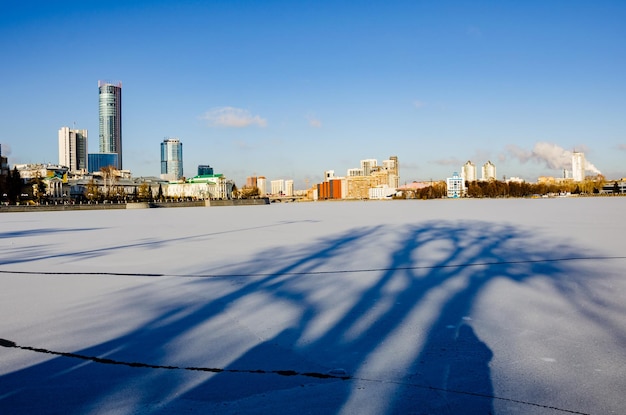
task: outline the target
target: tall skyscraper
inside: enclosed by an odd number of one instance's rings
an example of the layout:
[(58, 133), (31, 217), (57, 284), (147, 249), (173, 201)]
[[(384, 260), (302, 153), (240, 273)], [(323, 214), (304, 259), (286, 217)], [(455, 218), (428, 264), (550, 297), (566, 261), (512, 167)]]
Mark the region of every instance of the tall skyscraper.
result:
[(98, 81), (99, 91), (99, 153), (114, 153), (118, 155), (117, 160), (117, 165), (112, 166), (119, 170), (122, 170), (122, 134), (121, 99), (121, 90), (122, 86), (121, 82), (114, 84), (102, 81)]
[(179, 180), (183, 177), (183, 159), (182, 144), (178, 138), (166, 138), (161, 144), (161, 179), (174, 181)]
[(88, 144), (87, 130), (74, 130), (67, 127), (62, 127), (58, 132), (59, 156), (59, 164), (68, 167), (70, 172), (73, 172), (82, 170), (87, 171), (88, 156), (87, 155), (87, 142)]
[(575, 182), (583, 182), (585, 178), (585, 166), (586, 162), (584, 153), (574, 151), (572, 154), (572, 177)]

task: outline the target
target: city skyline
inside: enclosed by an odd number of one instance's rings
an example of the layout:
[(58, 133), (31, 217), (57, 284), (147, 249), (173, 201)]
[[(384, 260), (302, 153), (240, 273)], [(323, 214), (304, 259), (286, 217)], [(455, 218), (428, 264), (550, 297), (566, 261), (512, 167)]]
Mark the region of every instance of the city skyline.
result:
[[(61, 0), (53, 5), (9, 3), (0, 12), (0, 48), (10, 65), (1, 66), (0, 73), (9, 81), (0, 100), (3, 152), (12, 164), (56, 162), (56, 133), (62, 125), (91, 131), (89, 148), (97, 149), (98, 109), (94, 85), (97, 79), (118, 79), (124, 83), (124, 167), (137, 176), (158, 176), (160, 170), (157, 144), (165, 136), (179, 137), (188, 150), (184, 160), (184, 175), (192, 176), (198, 165), (208, 164), (238, 183), (255, 174), (295, 179), (297, 189), (323, 180), (324, 170), (334, 170), (341, 176), (357, 161), (394, 153), (401, 159), (401, 184), (415, 180), (444, 179), (470, 159), (480, 165), (489, 159), (498, 167), (498, 176), (519, 176), (532, 182), (542, 175), (561, 176), (574, 151), (584, 152), (588, 162), (610, 180), (626, 176), (626, 121), (622, 115), (626, 104), (626, 47), (621, 40), (626, 36), (626, 5), (617, 1), (504, 3), (496, 7), (487, 2), (374, 2), (356, 7), (322, 2), (293, 4), (286, 2), (249, 3), (141, 2), (100, 5)], [(101, 41), (104, 29), (114, 58), (103, 59)], [(80, 35), (64, 22), (81, 21)], [(63, 93), (41, 94), (56, 85)]]

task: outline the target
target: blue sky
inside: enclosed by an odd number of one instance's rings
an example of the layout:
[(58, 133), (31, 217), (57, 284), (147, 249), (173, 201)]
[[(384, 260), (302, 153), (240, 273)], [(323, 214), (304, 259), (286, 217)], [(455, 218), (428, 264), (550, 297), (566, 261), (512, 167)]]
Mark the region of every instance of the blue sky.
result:
[(58, 162), (57, 131), (63, 126), (89, 129), (89, 152), (98, 152), (98, 79), (123, 82), (123, 163), (135, 176), (160, 174), (159, 146), (165, 137), (178, 137), (183, 143), (185, 176), (195, 176), (198, 164), (209, 164), (241, 186), (248, 175), (264, 175), (269, 179), (294, 178), (298, 187), (321, 180), (325, 169), (342, 176), (362, 159), (399, 156), (401, 181), (444, 179), (469, 159), (479, 166), (489, 160), (497, 165), (498, 176), (519, 176), (531, 181), (544, 174), (559, 176), (569, 150), (584, 150), (588, 161), (609, 178), (626, 177), (626, 6), (624, 1), (263, 1), (60, 1), (40, 2), (4, 0), (0, 5), (0, 75), (4, 82), (0, 99), (0, 144), (10, 163)]

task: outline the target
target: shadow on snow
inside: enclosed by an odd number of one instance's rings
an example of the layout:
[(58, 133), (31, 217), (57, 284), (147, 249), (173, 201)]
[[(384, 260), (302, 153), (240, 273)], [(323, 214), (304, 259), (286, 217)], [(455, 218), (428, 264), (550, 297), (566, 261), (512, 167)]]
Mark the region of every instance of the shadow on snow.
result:
[[(546, 250), (533, 236), (518, 228), (482, 222), (436, 222), (401, 228), (375, 227), (357, 229), (309, 244), (260, 252), (255, 259), (235, 267), (237, 277), (219, 279), (230, 284), (230, 291), (212, 297), (210, 292), (216, 279), (180, 280), (194, 292), (206, 292), (208, 301), (173, 302), (140, 329), (76, 353), (113, 359), (186, 367), (185, 341), (194, 349), (193, 365), (245, 371), (293, 370), (299, 373), (347, 373), (351, 380), (323, 379), (248, 373), (205, 373), (107, 365), (59, 357), (0, 377), (0, 411), (14, 413), (65, 413), (108, 412), (131, 413), (170, 412), (198, 407), (217, 412), (266, 412), (279, 407), (283, 412), (332, 413), (494, 413), (493, 389), (490, 365), (494, 352), (480, 337), (471, 315), (481, 293), (495, 280), (507, 280), (522, 284), (531, 279), (544, 278), (564, 296), (571, 296), (571, 284), (586, 284), (572, 263), (549, 260), (580, 256), (575, 249), (564, 244)], [(386, 263), (369, 271), (368, 253), (383, 250)], [(590, 298), (584, 314), (599, 320)]]

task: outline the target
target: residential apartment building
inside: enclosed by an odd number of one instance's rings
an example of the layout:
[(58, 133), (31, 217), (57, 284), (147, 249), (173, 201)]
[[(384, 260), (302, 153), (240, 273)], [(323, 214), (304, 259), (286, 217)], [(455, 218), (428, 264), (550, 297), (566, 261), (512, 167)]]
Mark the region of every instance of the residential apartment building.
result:
[(471, 183), (472, 182), (477, 181), (477, 172), (476, 165), (472, 162), (468, 160), (462, 167), (461, 170), (461, 176), (463, 180)]
[(344, 181), (346, 180), (331, 178), (321, 183), (317, 184), (316, 188), (317, 192), (317, 200), (341, 199), (343, 198), (343, 194), (342, 190)]
[(284, 179), (280, 179), (276, 180), (272, 180), (270, 184), (271, 184), (271, 194), (274, 195), (284, 195), (285, 191), (285, 183)]
[(572, 152), (572, 177), (575, 182), (583, 182), (585, 179), (585, 166), (586, 162), (584, 153), (580, 152)]
[(491, 161), (487, 161), (482, 167), (482, 179), (483, 181), (496, 180), (496, 167)]
[(363, 168), (351, 168), (347, 170), (347, 175), (348, 177), (365, 176), (365, 174)]
[(246, 178), (246, 182), (245, 187), (250, 188), (258, 187), (258, 180), (257, 176), (249, 176)]
[(398, 156), (392, 156), (387, 160), (383, 160), (383, 168), (388, 174), (388, 186), (392, 188), (397, 189), (400, 185), (399, 167)]
[(265, 176), (258, 176), (257, 179), (257, 186), (259, 190), (259, 196), (265, 196), (267, 193), (267, 180)]
[(377, 169), (377, 160), (375, 159), (365, 159), (367, 160), (362, 160), (360, 161), (362, 172), (363, 170), (363, 175), (368, 176), (374, 171)]
[(293, 196), (294, 194), (294, 181), (290, 179), (289, 180), (285, 180), (285, 188), (284, 192), (285, 196)]

